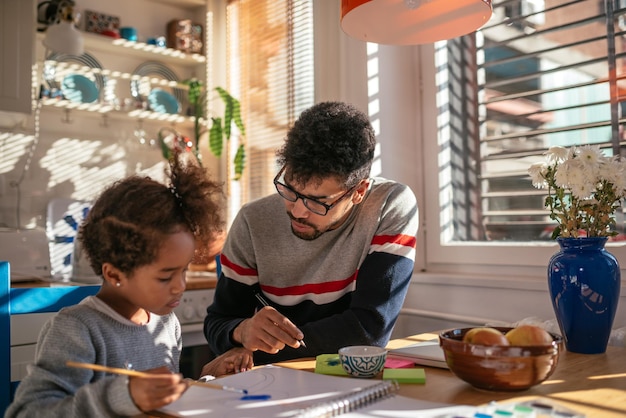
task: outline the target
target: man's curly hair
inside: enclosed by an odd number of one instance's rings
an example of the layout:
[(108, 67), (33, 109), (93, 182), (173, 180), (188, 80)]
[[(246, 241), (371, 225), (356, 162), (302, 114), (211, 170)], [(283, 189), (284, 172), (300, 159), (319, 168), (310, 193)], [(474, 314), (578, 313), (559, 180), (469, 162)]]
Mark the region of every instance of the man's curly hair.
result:
[(375, 132), (366, 114), (350, 104), (341, 102), (322, 102), (311, 107), (303, 112), (288, 133), (284, 145), (277, 153), (279, 164), (287, 166), (288, 179), (302, 186), (311, 181), (321, 182), (324, 178), (335, 177), (347, 188), (353, 187), (361, 180), (369, 177), (376, 145)]
[(147, 177), (135, 175), (114, 183), (103, 191), (93, 205), (78, 232), (78, 237), (93, 269), (96, 274), (102, 275), (102, 265), (107, 261), (126, 274), (131, 275), (136, 268), (155, 262), (164, 236), (183, 231), (191, 231), (198, 242), (209, 242), (216, 234), (224, 229), (223, 215), (222, 210), (224, 197), (221, 185), (211, 180), (203, 168), (193, 163), (183, 163), (179, 154), (170, 161), (169, 178), (171, 183), (169, 186)]

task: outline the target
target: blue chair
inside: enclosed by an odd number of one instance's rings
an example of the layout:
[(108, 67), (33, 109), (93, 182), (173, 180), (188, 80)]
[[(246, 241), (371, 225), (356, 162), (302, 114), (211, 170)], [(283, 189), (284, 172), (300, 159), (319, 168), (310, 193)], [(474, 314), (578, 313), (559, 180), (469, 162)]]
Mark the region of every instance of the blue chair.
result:
[(56, 312), (62, 308), (76, 304), (86, 297), (97, 293), (100, 287), (99, 285), (83, 286), (35, 287), (11, 288), (9, 263), (5, 261), (0, 261), (0, 334), (2, 338), (0, 342), (0, 359), (5, 366), (0, 368), (0, 416), (2, 416), (10, 403), (18, 383), (11, 381), (11, 345), (10, 341), (11, 315)]

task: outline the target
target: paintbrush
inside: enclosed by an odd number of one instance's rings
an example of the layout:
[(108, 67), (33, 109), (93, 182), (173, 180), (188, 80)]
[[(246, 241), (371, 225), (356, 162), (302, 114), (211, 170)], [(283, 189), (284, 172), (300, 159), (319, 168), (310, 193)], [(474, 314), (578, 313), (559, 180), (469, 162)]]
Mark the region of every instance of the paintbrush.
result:
[[(115, 374), (144, 378), (155, 376), (152, 374), (139, 371), (120, 368), (111, 367), (88, 363), (75, 362), (67, 360), (66, 365), (71, 367), (87, 369)], [(196, 381), (191, 379), (184, 379), (189, 385), (205, 387), (213, 389), (222, 390), (239, 393), (245, 395), (249, 392), (245, 389), (241, 389), (212, 383)]]

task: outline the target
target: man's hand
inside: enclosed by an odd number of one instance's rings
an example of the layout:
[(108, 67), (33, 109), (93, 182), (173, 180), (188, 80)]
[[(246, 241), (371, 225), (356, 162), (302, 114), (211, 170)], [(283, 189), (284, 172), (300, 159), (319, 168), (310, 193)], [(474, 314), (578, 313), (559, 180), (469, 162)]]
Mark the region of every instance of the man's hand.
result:
[(243, 372), (251, 369), (254, 365), (252, 352), (242, 347), (238, 347), (230, 350), (215, 358), (215, 359), (203, 366), (201, 376), (210, 375), (217, 377), (228, 374)]
[(247, 349), (251, 351), (260, 350), (272, 354), (277, 353), (287, 345), (293, 348), (301, 347), (299, 341), (304, 338), (304, 334), (287, 318), (272, 307), (266, 306), (261, 309), (252, 317), (241, 322), (235, 329), (233, 333), (233, 338)]
[(183, 380), (182, 375), (172, 373), (166, 366), (144, 371), (152, 376), (146, 377), (129, 377), (129, 389), (131, 397), (138, 408), (145, 412), (158, 409), (178, 399), (186, 389), (187, 385)]

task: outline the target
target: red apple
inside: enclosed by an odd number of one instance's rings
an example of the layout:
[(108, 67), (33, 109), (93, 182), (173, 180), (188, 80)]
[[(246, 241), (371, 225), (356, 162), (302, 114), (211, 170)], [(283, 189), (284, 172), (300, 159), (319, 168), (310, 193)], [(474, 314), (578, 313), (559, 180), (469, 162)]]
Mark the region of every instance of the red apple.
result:
[(514, 328), (507, 332), (505, 335), (510, 345), (517, 346), (532, 346), (549, 345), (553, 342), (553, 338), (547, 331), (540, 327), (526, 324)]
[(505, 346), (509, 345), (509, 342), (503, 333), (498, 330), (494, 328), (488, 327), (477, 327), (469, 330), (464, 336), (463, 341), (467, 343), (472, 344), (494, 346)]

